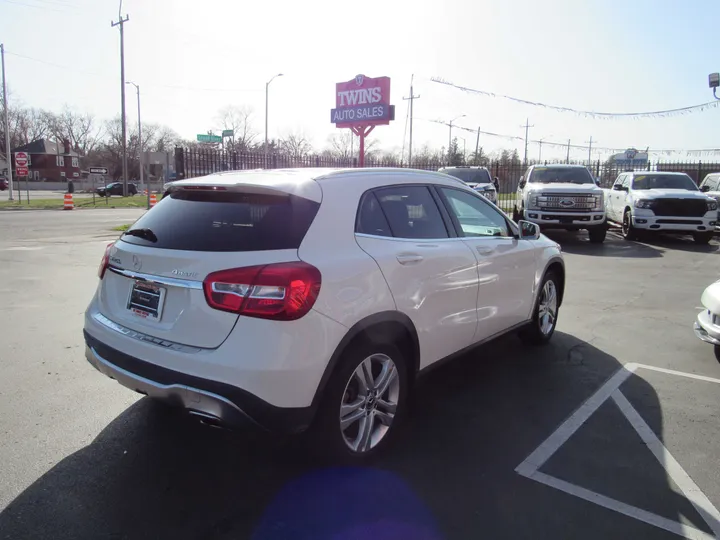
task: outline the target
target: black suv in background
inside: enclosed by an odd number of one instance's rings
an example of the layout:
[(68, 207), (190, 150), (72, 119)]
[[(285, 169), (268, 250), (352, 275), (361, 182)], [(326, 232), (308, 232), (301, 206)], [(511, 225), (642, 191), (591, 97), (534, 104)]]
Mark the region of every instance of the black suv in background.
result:
[[(96, 193), (101, 196), (105, 196), (108, 197), (114, 195), (123, 196), (123, 182), (115, 182), (109, 184), (106, 186), (101, 186), (96, 189)], [(136, 183), (128, 183), (128, 195), (133, 196), (138, 193), (138, 189)]]

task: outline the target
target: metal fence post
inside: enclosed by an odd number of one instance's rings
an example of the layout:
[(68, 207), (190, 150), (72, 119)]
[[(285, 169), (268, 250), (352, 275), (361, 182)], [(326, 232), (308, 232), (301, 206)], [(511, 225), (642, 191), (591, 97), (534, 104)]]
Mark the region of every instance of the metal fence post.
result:
[(700, 160), (699, 159), (698, 164), (697, 177), (696, 184), (699, 185), (702, 180), (702, 161)]

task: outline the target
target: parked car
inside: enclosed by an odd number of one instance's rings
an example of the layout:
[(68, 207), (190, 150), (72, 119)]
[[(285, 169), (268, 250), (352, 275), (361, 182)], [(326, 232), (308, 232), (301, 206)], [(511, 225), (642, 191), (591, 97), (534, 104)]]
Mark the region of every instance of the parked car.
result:
[(694, 325), (694, 330), (697, 337), (703, 341), (714, 345), (714, 351), (716, 359), (720, 362), (720, 280), (706, 288), (701, 297), (701, 302), (704, 308), (698, 315)]
[(0, 191), (4, 191), (8, 189), (9, 187), (9, 182), (7, 178), (1, 177), (0, 178)]
[[(700, 191), (713, 198), (720, 204), (720, 172), (716, 173), (708, 174), (700, 185)], [(718, 215), (718, 223), (716, 223), (716, 230), (720, 229), (720, 209)]]
[(685, 173), (637, 171), (621, 173), (606, 196), (608, 217), (610, 221), (621, 225), (623, 237), (628, 240), (634, 240), (640, 232), (666, 232), (692, 234), (695, 242), (699, 244), (707, 244), (714, 235), (714, 230), (718, 220), (718, 202), (700, 191), (692, 179)]
[(574, 165), (532, 165), (519, 180), (513, 215), (514, 221), (525, 220), (538, 224), (543, 229), (587, 230), (591, 243), (601, 243), (605, 240), (607, 228), (604, 200), (604, 193), (586, 167)]
[(497, 188), (494, 184), (489, 171), (486, 167), (464, 166), (459, 166), (455, 167), (446, 167), (439, 169), (439, 172), (447, 174), (457, 178), (495, 204), (497, 204), (498, 198)]
[[(108, 197), (114, 195), (123, 196), (123, 182), (114, 182), (106, 185), (108, 186), (101, 186), (96, 189), (96, 193), (101, 196), (105, 196)], [(138, 188), (136, 184), (129, 182), (128, 185), (128, 195), (133, 196), (138, 193)]]
[(86, 359), (100, 371), (132, 390), (179, 406), (208, 424), (231, 427), (258, 425), (273, 432), (296, 433), (309, 429), (321, 451), (351, 459), (366, 457), (388, 443), (407, 407), (407, 397), (418, 375), (441, 360), (506, 333), (517, 331), (526, 343), (545, 344), (552, 338), (564, 293), (565, 269), (559, 245), (540, 234), (537, 226), (528, 222), (514, 223), (475, 191), (442, 173), (396, 169), (234, 171), (174, 182), (163, 199), (107, 248), (99, 269), (99, 286), (85, 314)]

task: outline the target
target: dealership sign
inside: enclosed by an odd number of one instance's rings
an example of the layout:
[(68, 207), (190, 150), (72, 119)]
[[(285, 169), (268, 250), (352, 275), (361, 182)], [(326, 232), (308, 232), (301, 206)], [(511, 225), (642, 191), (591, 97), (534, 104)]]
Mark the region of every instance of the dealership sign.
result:
[(353, 79), (346, 82), (336, 83), (336, 108), (331, 110), (331, 121), (339, 128), (351, 128), (357, 126), (364, 126), (387, 125), (394, 117), (394, 107), (390, 105), (390, 77), (369, 78), (363, 75), (358, 75)]

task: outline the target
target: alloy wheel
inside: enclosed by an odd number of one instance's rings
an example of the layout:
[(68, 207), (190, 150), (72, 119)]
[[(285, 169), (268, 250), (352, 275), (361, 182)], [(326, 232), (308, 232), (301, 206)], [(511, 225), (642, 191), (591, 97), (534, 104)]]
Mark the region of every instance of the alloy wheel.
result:
[(557, 290), (555, 284), (551, 279), (544, 283), (539, 302), (538, 311), (538, 322), (541, 333), (546, 336), (550, 334), (554, 327), (557, 315)]
[(361, 453), (368, 452), (378, 444), (387, 434), (395, 417), (400, 395), (400, 381), (396, 365), (388, 355), (378, 353), (365, 358), (356, 368), (345, 387), (339, 413), (340, 429), (345, 443), (351, 451)]

